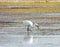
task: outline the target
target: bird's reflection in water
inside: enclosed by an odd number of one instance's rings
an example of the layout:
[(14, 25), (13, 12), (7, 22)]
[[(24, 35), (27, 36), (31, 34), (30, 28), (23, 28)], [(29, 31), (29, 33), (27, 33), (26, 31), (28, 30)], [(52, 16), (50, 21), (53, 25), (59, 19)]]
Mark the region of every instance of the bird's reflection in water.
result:
[(33, 42), (33, 35), (26, 35), (24, 38), (24, 40), (30, 44), (34, 43)]

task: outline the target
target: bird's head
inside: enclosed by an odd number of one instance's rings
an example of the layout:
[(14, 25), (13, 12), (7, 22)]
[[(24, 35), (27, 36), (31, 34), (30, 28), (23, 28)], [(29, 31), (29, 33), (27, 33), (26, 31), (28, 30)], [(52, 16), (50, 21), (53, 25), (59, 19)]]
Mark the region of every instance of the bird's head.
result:
[(35, 23), (35, 28), (36, 26), (38, 30), (39, 28), (39, 24), (37, 23)]

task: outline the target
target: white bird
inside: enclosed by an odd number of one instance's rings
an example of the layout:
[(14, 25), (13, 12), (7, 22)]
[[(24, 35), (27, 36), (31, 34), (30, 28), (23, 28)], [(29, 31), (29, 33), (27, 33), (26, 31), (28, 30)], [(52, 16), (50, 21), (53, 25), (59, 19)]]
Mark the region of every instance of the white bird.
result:
[(27, 27), (27, 32), (28, 36), (30, 33), (29, 32), (31, 31), (30, 27), (33, 27), (33, 22), (28, 20), (24, 20), (26, 21), (23, 21), (23, 25)]
[(35, 24), (31, 21), (30, 20), (27, 20), (23, 21), (23, 26), (24, 24), (27, 28), (27, 33), (29, 36), (29, 31), (31, 31), (30, 27), (34, 27), (35, 26), (39, 29), (39, 26), (36, 22)]

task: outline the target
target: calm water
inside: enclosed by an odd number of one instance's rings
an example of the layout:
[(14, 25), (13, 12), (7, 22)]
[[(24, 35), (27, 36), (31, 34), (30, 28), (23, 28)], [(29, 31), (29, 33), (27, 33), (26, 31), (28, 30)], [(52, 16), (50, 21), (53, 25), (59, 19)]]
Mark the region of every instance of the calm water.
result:
[[(14, 28), (5, 28), (4, 29), (2, 28), (0, 29), (0, 47), (60, 47), (60, 35), (39, 35), (39, 34), (35, 34), (33, 33), (30, 36), (27, 36), (27, 33), (23, 33), (27, 31), (23, 28), (24, 30), (22, 30), (22, 28), (14, 29)], [(25, 31), (24, 30), (25, 30)]]
[(33, 36), (32, 40), (29, 36), (28, 39), (26, 36), (22, 35), (15, 35), (3, 34), (4, 35), (0, 35), (0, 47), (41, 47), (39, 46), (44, 47), (60, 47), (60, 36), (58, 35), (47, 36), (45, 35), (41, 35), (37, 36), (39, 35)]

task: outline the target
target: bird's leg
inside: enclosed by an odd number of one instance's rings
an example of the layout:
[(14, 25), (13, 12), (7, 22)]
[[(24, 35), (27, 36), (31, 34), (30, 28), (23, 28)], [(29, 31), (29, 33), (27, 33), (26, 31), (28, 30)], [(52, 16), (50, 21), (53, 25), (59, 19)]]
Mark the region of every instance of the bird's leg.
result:
[(27, 35), (29, 36), (30, 35), (29, 30), (30, 32), (29, 26), (27, 26)]

